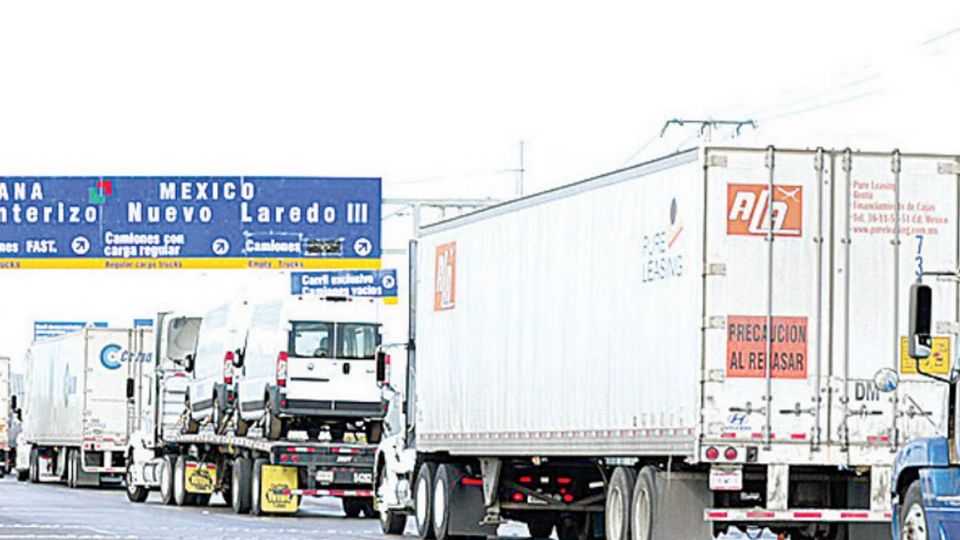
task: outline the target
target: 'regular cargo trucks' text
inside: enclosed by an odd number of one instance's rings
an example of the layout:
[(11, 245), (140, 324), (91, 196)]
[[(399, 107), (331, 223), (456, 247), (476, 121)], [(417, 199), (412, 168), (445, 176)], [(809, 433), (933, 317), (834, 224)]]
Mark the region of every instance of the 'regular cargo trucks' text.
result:
[[(411, 329), (405, 397), (398, 398), (376, 461), (377, 496), (384, 532), (401, 534), (408, 514), (415, 516), (421, 538), (487, 535), (505, 518), (525, 522), (533, 536), (547, 536), (555, 529), (559, 538), (662, 539), (705, 537), (732, 528), (765, 528), (797, 538), (841, 538), (856, 531), (884, 529), (891, 518), (891, 469), (897, 449), (911, 438), (945, 434), (945, 389), (919, 375), (906, 351), (907, 322), (898, 315), (922, 269), (958, 267), (958, 157), (906, 153), (706, 147), (690, 150), (424, 227), (411, 248)], [(934, 337), (928, 369), (945, 375), (955, 349), (956, 329), (940, 328)], [(956, 283), (938, 287), (935, 320), (957, 320)], [(898, 371), (902, 380), (895, 393), (878, 393), (872, 379), (881, 367)]]

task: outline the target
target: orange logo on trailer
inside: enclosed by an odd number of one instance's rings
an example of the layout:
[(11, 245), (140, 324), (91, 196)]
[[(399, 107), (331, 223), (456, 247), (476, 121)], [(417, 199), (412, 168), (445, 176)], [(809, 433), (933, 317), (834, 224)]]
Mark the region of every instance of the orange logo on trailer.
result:
[(456, 242), (445, 244), (437, 246), (435, 260), (435, 286), (434, 307), (436, 311), (453, 309), (455, 305), (456, 293)]
[[(727, 320), (727, 338), (726, 375), (730, 378), (764, 378), (766, 373), (767, 316), (742, 316), (728, 315)], [(808, 332), (808, 317), (773, 317), (771, 339), (771, 377), (781, 379), (806, 379), (808, 371)]]
[(803, 187), (798, 185), (774, 185), (773, 201), (771, 205), (768, 185), (758, 184), (727, 184), (727, 235), (740, 235), (763, 236), (769, 231), (772, 207), (773, 235), (778, 236), (800, 236), (802, 232), (802, 203)]

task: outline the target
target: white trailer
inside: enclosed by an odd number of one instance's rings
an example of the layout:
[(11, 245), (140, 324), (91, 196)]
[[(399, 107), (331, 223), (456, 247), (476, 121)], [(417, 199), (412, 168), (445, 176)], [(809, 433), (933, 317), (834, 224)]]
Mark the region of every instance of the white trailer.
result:
[(13, 450), (14, 446), (12, 438), (13, 426), (16, 420), (15, 407), (12, 398), (11, 385), (11, 365), (9, 357), (0, 357), (0, 478), (6, 475), (13, 467)]
[(26, 391), (22, 410), (24, 451), (29, 452), (29, 479), (34, 482), (45, 481), (64, 481), (71, 487), (100, 485), (102, 480), (120, 479), (125, 471), (125, 456), (129, 431), (126, 394), (134, 389), (127, 389), (128, 379), (150, 361), (151, 355), (145, 346), (153, 342), (151, 329), (115, 329), (85, 328), (79, 331), (34, 342), (29, 350), (26, 361)]
[[(891, 518), (890, 472), (896, 449), (908, 439), (945, 433), (945, 388), (920, 378), (905, 352), (906, 321), (897, 316), (920, 269), (958, 267), (958, 157), (922, 154), (709, 147), (689, 150), (422, 228), (412, 261), (413, 291), (406, 425), (382, 442), (377, 460), (378, 499), (385, 532), (401, 532), (406, 512), (415, 514), (422, 538), (488, 534), (504, 518), (526, 521), (532, 535), (586, 538), (605, 532), (607, 538), (705, 538), (730, 528), (764, 527), (799, 538), (840, 538), (852, 529), (876, 528)], [(946, 375), (955, 347), (957, 326), (941, 324), (929, 370)], [(884, 366), (896, 369), (905, 381), (893, 396), (873, 390), (872, 375)], [(938, 287), (937, 321), (957, 320), (957, 285)]]

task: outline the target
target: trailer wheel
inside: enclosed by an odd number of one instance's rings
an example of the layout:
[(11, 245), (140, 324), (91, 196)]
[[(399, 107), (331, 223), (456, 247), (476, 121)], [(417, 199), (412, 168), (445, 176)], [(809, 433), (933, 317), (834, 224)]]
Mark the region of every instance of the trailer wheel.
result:
[(904, 501), (901, 508), (899, 528), (900, 530), (900, 538), (904, 539), (919, 540), (925, 540), (931, 537), (926, 515), (926, 510), (923, 501), (920, 482), (916, 479), (909, 486), (905, 493)]
[(67, 451), (66, 476), (66, 482), (68, 487), (72, 489), (77, 488), (78, 484), (77, 480), (79, 460), (77, 459), (78, 455), (78, 451), (75, 449), (70, 449)]
[(29, 476), (29, 470), (16, 469), (17, 473), (16, 477), (18, 482), (24, 482), (28, 480)]
[(195, 501), (195, 497), (191, 494), (187, 492), (185, 484), (186, 468), (186, 458), (183, 456), (178, 456), (173, 467), (173, 492), (174, 500), (177, 506), (188, 506), (193, 505)]
[(363, 510), (363, 502), (361, 498), (357, 497), (343, 497), (341, 500), (344, 513), (348, 518), (355, 518), (359, 517)]
[(605, 506), (605, 523), (606, 538), (614, 540), (630, 540), (630, 522), (632, 495), (637, 475), (633, 468), (618, 467), (614, 470), (607, 488)]
[(414, 497), (415, 513), (419, 538), (426, 540), (431, 540), (435, 538), (432, 513), (433, 501), (433, 486), (436, 469), (436, 465), (429, 462), (424, 462), (420, 467), (417, 474)]
[(256, 516), (265, 515), (261, 505), (262, 467), (269, 462), (264, 458), (258, 458), (253, 461), (251, 479), (251, 501), (250, 514)]
[(657, 510), (656, 468), (645, 465), (637, 476), (633, 491), (630, 514), (632, 540), (650, 540), (653, 536), (654, 517)]
[(37, 483), (39, 480), (39, 458), (37, 449), (33, 446), (30, 451), (29, 464), (29, 481), (32, 483)]
[(134, 485), (133, 478), (130, 461), (130, 459), (128, 459), (127, 471), (125, 480), (127, 497), (130, 502), (139, 503), (145, 502), (149, 495), (149, 491), (146, 487)]
[(251, 463), (249, 459), (245, 457), (239, 457), (234, 460), (231, 477), (231, 505), (235, 513), (242, 514), (250, 513), (251, 507)]
[(214, 392), (213, 399), (213, 405), (211, 411), (211, 421), (214, 433), (218, 435), (222, 433), (223, 413), (219, 405), (219, 396)]
[(437, 540), (452, 540), (460, 537), (449, 533), (451, 515), (455, 510), (452, 506), (453, 498), (451, 494), (453, 487), (453, 483), (457, 477), (455, 466), (448, 464), (440, 464), (435, 473), (432, 508), (434, 531)]
[(530, 536), (536, 539), (549, 539), (554, 527), (553, 521), (537, 521), (531, 521), (527, 522), (527, 528)]
[(164, 505), (171, 505), (175, 504), (174, 495), (174, 459), (170, 456), (165, 456), (160, 466), (160, 490), (161, 500)]

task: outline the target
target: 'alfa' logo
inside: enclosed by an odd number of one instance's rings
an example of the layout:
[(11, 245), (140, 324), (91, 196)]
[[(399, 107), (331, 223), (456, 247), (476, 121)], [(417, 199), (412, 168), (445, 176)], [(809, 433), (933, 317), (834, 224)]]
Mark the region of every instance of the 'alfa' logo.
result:
[(772, 204), (767, 184), (729, 184), (727, 191), (727, 235), (747, 235), (762, 236), (767, 234), (770, 228), (772, 213), (772, 231), (775, 236), (800, 236), (802, 232), (802, 201), (803, 187), (796, 185), (775, 185)]

